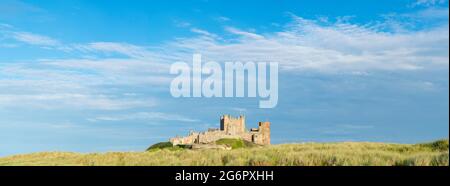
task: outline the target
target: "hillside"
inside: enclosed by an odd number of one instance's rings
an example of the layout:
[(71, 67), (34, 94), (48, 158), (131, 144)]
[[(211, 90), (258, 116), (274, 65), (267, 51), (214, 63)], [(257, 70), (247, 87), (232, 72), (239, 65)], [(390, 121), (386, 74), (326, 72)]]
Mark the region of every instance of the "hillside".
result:
[(262, 165), (313, 166), (358, 165), (380, 165), (384, 166), (399, 165), (413, 166), (418, 165), (445, 166), (449, 166), (449, 157), (448, 140), (442, 140), (431, 143), (421, 144), (396, 144), (380, 143), (358, 142), (322, 143), (285, 144), (266, 146), (261, 146), (238, 148), (231, 150), (203, 149), (199, 150), (192, 150), (180, 148), (159, 148), (144, 152), (122, 152), (92, 153), (86, 154), (66, 152), (45, 152), (11, 156), (0, 158), (0, 165), (85, 165), (89, 166), (116, 165), (120, 166), (151, 165), (246, 165), (255, 166)]

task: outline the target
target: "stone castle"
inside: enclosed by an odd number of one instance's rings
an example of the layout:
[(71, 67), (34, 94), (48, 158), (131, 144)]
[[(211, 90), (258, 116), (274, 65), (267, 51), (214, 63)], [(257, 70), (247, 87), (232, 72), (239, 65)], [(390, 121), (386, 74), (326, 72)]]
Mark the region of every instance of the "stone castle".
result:
[(257, 144), (264, 145), (270, 145), (270, 122), (258, 122), (258, 128), (252, 128), (248, 131), (246, 131), (245, 120), (245, 116), (242, 115), (237, 118), (235, 118), (229, 115), (223, 115), (220, 119), (220, 128), (209, 129), (203, 132), (190, 132), (188, 136), (182, 137), (175, 137), (168, 140), (174, 145), (182, 145), (205, 144), (209, 144), (214, 142), (220, 139), (226, 138), (241, 139)]

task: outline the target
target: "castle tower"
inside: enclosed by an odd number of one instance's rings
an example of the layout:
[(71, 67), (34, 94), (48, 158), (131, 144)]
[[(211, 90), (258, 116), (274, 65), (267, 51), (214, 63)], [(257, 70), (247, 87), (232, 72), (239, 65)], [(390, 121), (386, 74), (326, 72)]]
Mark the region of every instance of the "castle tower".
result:
[(270, 143), (270, 122), (259, 122), (258, 127), (259, 127), (259, 131), (261, 139), (262, 144), (266, 145), (270, 145), (271, 141)]
[(220, 130), (225, 132), (228, 135), (237, 135), (245, 133), (245, 116), (242, 115), (237, 118), (235, 118), (229, 115), (223, 115), (220, 120)]

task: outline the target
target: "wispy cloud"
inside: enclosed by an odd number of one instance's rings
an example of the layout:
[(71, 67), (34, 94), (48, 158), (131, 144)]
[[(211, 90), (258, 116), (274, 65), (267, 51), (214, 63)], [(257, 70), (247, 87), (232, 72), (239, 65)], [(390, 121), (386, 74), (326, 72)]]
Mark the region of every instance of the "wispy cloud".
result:
[(260, 35), (254, 33), (243, 31), (239, 29), (232, 27), (226, 27), (226, 31), (227, 31), (233, 34), (241, 36), (245, 38), (258, 40), (263, 39), (264, 39), (264, 37)]
[[(12, 29), (12, 26), (1, 26), (18, 41), (32, 45), (53, 47), (56, 51), (63, 49), (81, 54), (80, 57), (53, 59), (40, 59), (33, 62), (21, 64), (5, 64), (0, 66), (1, 96), (0, 105), (19, 105), (35, 101), (34, 105), (45, 106), (45, 102), (60, 102), (67, 106), (89, 105), (93, 108), (105, 109), (110, 108), (115, 109), (139, 107), (149, 104), (145, 99), (127, 99), (115, 97), (117, 93), (105, 88), (111, 85), (133, 87), (139, 90), (144, 86), (153, 85), (152, 89), (166, 87), (171, 79), (167, 72), (170, 64), (176, 61), (192, 61), (192, 52), (200, 52), (206, 60), (212, 60), (220, 62), (233, 61), (277, 61), (284, 73), (297, 73), (303, 71), (310, 71), (322, 73), (339, 72), (348, 72), (352, 74), (368, 74), (368, 71), (407, 71), (425, 69), (448, 68), (449, 54), (449, 41), (448, 22), (440, 22), (425, 29), (417, 28), (412, 29), (406, 24), (395, 24), (399, 29), (392, 29), (393, 19), (387, 19), (383, 22), (378, 21), (365, 24), (351, 23), (347, 20), (337, 19), (334, 23), (331, 18), (326, 21), (307, 19), (291, 14), (291, 21), (278, 32), (259, 33), (255, 31), (250, 32), (239, 28), (228, 26), (223, 29), (235, 37), (229, 37), (193, 27), (189, 30), (201, 36), (174, 39), (158, 46), (142, 46), (120, 42), (65, 43), (47, 36)], [(429, 10), (425, 9), (409, 15), (410, 24), (416, 24), (415, 20), (425, 17), (429, 19), (442, 18), (448, 10)], [(104, 53), (124, 55), (119, 57), (109, 56), (105, 58)], [(88, 53), (92, 58), (81, 57)], [(69, 103), (71, 99), (78, 103)], [(20, 95), (17, 91), (23, 91)]]
[[(158, 77), (146, 76), (144, 70), (141, 75), (131, 69), (127, 68), (120, 68), (120, 61), (110, 63), (92, 60), (70, 61), (48, 61), (38, 62), (32, 65), (28, 63), (22, 64), (4, 64), (0, 65), (0, 108), (14, 108), (18, 107), (29, 108), (58, 109), (83, 109), (106, 110), (119, 110), (135, 108), (145, 108), (155, 106), (157, 102), (150, 95), (138, 96), (122, 96), (119, 92), (106, 88), (109, 86), (138, 86), (156, 84), (162, 84), (161, 82), (165, 80)], [(128, 63), (136, 68), (146, 66), (144, 63), (123, 61), (126, 65)], [(140, 63), (136, 65), (132, 64)]]
[(293, 21), (285, 26), (285, 30), (279, 32), (259, 34), (244, 31), (230, 26), (225, 29), (229, 32), (242, 37), (231, 42), (197, 38), (187, 38), (173, 42), (166, 48), (173, 49), (171, 54), (182, 56), (178, 51), (201, 51), (206, 58), (218, 61), (238, 60), (243, 61), (276, 61), (280, 63), (281, 69), (290, 71), (309, 70), (325, 72), (342, 71), (395, 70), (414, 70), (426, 68), (448, 67), (448, 23), (421, 30), (410, 30), (406, 28), (401, 32), (393, 30), (386, 30), (388, 22), (382, 23), (378, 22), (364, 25), (339, 22), (323, 24), (296, 16), (292, 16)]
[(216, 20), (222, 22), (226, 22), (232, 20), (228, 17), (223, 16), (219, 16), (215, 18)]
[(192, 122), (197, 122), (198, 120), (183, 116), (175, 114), (164, 113), (160, 112), (139, 112), (137, 113), (133, 113), (121, 115), (104, 116), (100, 116), (93, 118), (87, 119), (90, 121), (94, 121), (92, 122), (99, 121), (115, 121), (134, 120), (140, 120), (161, 121), (171, 121)]
[(0, 23), (0, 41), (7, 42), (8, 42), (8, 45), (13, 45), (24, 44), (36, 46), (41, 48), (52, 49), (65, 50), (71, 47), (65, 46), (63, 46), (63, 43), (56, 39), (51, 37), (35, 33), (28, 32), (19, 30), (13, 26), (8, 24)]
[(103, 52), (112, 52), (126, 55), (132, 58), (147, 58), (152, 57), (152, 53), (143, 47), (130, 44), (126, 43), (104, 42), (94, 42), (86, 45), (78, 45), (77, 49), (92, 51)]
[(417, 0), (410, 6), (432, 6), (439, 5), (443, 4), (447, 2), (447, 0)]
[(139, 107), (150, 107), (155, 105), (155, 102), (151, 100), (129, 100), (121, 98), (115, 98), (112, 96), (103, 95), (75, 94), (68, 94), (55, 93), (51, 94), (0, 94), (0, 106), (8, 108), (23, 107), (33, 108), (50, 109), (78, 109), (111, 110), (120, 110)]
[(211, 33), (205, 30), (200, 29), (196, 28), (191, 28), (191, 31), (195, 33), (199, 34), (212, 38), (217, 38), (215, 39), (220, 38), (215, 34)]
[(0, 28), (12, 28), (12, 26), (8, 24), (2, 23), (0, 23)]
[(59, 45), (59, 42), (56, 40), (49, 37), (44, 36), (31, 33), (27, 32), (14, 32), (12, 34), (15, 39), (22, 42), (33, 45), (48, 46), (54, 46)]
[[(282, 70), (296, 71), (301, 70), (312, 70), (325, 72), (334, 71), (398, 70), (414, 70), (437, 66), (448, 66), (448, 39), (448, 22), (442, 22), (426, 29), (410, 28), (411, 24), (415, 25), (417, 20), (443, 18), (448, 20), (448, 9), (427, 8), (414, 13), (392, 16), (387, 15), (384, 22), (379, 21), (365, 24), (353, 24), (340, 18), (333, 22), (327, 19), (327, 22), (307, 19), (291, 14), (292, 21), (284, 26), (284, 30), (273, 33), (262, 33), (250, 32), (230, 26), (225, 27), (226, 31), (239, 37), (225, 39), (209, 31), (193, 27), (189, 30), (202, 36), (187, 38), (180, 38), (162, 45), (149, 47), (135, 45), (127, 43), (103, 42), (95, 42), (84, 44), (65, 44), (57, 48), (62, 49), (94, 54), (111, 53), (121, 54), (133, 59), (140, 59), (154, 63), (167, 64), (180, 60), (185, 61), (190, 60), (192, 52), (200, 52), (207, 58), (219, 61), (239, 60), (244, 61), (278, 61)], [(14, 38), (20, 41), (35, 45), (49, 46), (62, 45), (58, 41), (49, 37), (25, 32), (14, 32)], [(408, 18), (399, 21), (399, 17)]]

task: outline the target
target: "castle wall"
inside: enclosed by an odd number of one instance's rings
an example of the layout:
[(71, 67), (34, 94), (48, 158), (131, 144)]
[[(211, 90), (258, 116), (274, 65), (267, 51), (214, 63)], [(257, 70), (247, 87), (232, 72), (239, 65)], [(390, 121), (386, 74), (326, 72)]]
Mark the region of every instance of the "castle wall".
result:
[(240, 136), (241, 139), (251, 142), (254, 142), (252, 140), (252, 136), (253, 134), (249, 132), (246, 132), (241, 135)]
[(220, 131), (218, 131), (204, 132), (199, 134), (199, 143), (204, 143), (202, 144), (209, 143), (210, 143), (218, 140), (224, 137), (226, 132), (218, 130)]
[(192, 133), (187, 136), (185, 137), (175, 137), (168, 140), (174, 145), (185, 144), (193, 144), (197, 142), (198, 140), (198, 133)]

